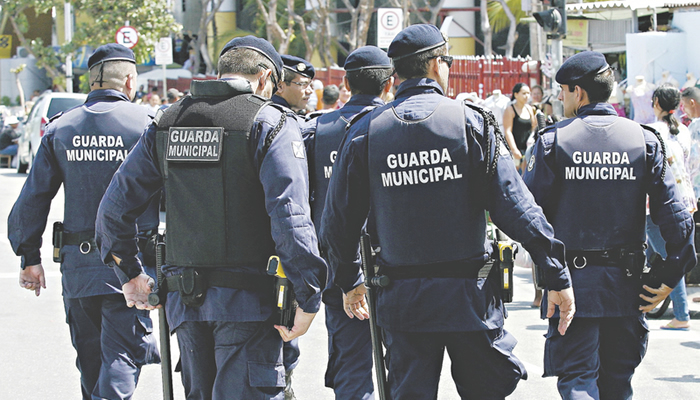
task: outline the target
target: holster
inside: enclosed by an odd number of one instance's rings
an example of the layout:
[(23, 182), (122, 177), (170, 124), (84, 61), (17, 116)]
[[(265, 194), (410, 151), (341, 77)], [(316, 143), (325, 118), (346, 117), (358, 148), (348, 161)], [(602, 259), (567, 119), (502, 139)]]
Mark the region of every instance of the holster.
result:
[[(662, 284), (660, 277), (666, 266), (665, 260), (661, 257), (660, 253), (652, 252), (647, 262), (650, 268), (645, 268), (641, 274), (641, 293), (648, 297), (654, 297), (655, 295), (650, 293), (643, 288), (643, 284), (653, 288), (659, 288)], [(645, 306), (649, 304), (645, 299), (639, 298), (639, 305)]]
[(59, 221), (53, 223), (53, 228), (52, 242), (53, 246), (53, 261), (57, 263), (62, 263), (63, 259), (61, 252), (61, 248), (63, 247), (63, 223)]
[(181, 300), (186, 306), (195, 307), (199, 307), (203, 304), (206, 297), (206, 293), (208, 288), (208, 283), (205, 275), (192, 268), (187, 268), (178, 277), (178, 287), (181, 299)]

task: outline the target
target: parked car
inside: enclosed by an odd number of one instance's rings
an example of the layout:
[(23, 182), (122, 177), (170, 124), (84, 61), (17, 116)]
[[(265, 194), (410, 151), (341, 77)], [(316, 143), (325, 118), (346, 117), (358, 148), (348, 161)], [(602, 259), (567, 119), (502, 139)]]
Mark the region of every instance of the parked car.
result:
[(83, 94), (56, 92), (46, 92), (39, 97), (26, 119), (18, 144), (18, 155), (17, 173), (26, 173), (31, 166), (38, 150), (45, 131), (45, 126), (52, 117), (61, 112), (79, 105), (85, 102), (87, 95)]

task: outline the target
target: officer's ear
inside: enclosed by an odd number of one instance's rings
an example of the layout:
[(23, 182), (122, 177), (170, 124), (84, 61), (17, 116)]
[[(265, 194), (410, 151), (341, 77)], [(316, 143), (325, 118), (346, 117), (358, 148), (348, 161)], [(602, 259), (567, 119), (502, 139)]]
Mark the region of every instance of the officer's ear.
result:
[(587, 93), (581, 86), (577, 85), (576, 84), (574, 90), (577, 102), (579, 102), (588, 101), (588, 97)]
[(347, 77), (347, 75), (346, 74), (343, 78), (343, 83), (345, 87), (348, 91), (352, 92), (352, 87), (350, 85), (349, 81)]
[(391, 76), (384, 84), (382, 91), (383, 94), (389, 93), (394, 85), (394, 76)]

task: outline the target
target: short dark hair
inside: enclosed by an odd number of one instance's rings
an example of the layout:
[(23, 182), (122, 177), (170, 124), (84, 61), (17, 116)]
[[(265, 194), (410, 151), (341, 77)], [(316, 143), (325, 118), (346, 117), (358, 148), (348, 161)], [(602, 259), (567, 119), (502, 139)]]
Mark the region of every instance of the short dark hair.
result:
[(400, 59), (394, 61), (394, 67), (398, 76), (403, 80), (424, 77), (428, 74), (428, 67), (430, 59), (434, 58), (438, 56), (447, 54), (447, 46), (446, 44), (431, 50), (419, 53), (415, 55)]
[(264, 69), (271, 69), (274, 78), (276, 69), (269, 59), (253, 49), (239, 47), (228, 51), (219, 57), (218, 66), (219, 75), (231, 74), (254, 75)]
[(684, 89), (681, 93), (681, 97), (683, 98), (687, 98), (692, 99), (699, 103), (700, 103), (700, 90), (696, 87), (692, 86)]
[(376, 69), (370, 69), (351, 71), (347, 72), (346, 75), (353, 95), (362, 94), (372, 95), (376, 96), (380, 95), (387, 81), (389, 80), (393, 73), (393, 69), (389, 68), (378, 68)]
[(336, 103), (339, 97), (339, 91), (338, 86), (334, 85), (328, 85), (324, 87), (322, 97), (322, 102), (327, 105), (331, 105)]
[(283, 77), (282, 81), (288, 84), (288, 85), (294, 80), (296, 76), (304, 76), (285, 68), (284, 67), (283, 71)]
[(569, 91), (572, 92), (575, 90), (575, 86), (578, 86), (587, 92), (589, 103), (603, 103), (608, 101), (615, 85), (614, 76), (611, 69), (608, 69), (602, 73), (583, 78), (574, 83), (568, 84)]

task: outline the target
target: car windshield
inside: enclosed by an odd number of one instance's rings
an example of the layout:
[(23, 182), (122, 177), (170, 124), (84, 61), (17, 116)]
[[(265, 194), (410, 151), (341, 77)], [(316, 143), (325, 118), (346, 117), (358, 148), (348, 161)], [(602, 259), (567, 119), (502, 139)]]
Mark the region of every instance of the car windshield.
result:
[(48, 120), (58, 113), (66, 110), (72, 107), (82, 104), (84, 101), (84, 99), (78, 98), (53, 98), (50, 103), (47, 114)]

